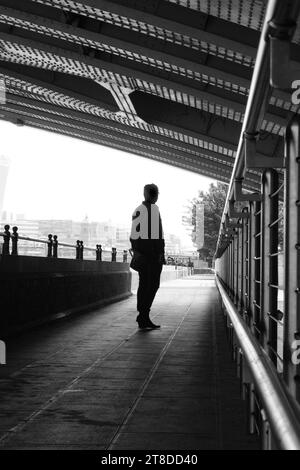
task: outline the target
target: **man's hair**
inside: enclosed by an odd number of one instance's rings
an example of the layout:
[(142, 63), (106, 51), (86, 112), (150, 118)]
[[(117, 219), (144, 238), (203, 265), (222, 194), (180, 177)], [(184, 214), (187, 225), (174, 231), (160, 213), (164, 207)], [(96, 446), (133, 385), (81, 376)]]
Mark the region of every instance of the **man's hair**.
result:
[(154, 197), (158, 195), (159, 191), (158, 186), (154, 184), (146, 184), (144, 188), (144, 192), (146, 192), (151, 196), (149, 197)]

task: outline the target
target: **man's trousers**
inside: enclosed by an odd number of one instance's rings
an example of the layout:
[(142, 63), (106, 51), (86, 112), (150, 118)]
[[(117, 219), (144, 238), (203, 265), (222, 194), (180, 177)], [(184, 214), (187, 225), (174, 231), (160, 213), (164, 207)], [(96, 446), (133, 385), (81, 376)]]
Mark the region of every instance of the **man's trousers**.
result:
[(160, 278), (162, 270), (162, 264), (154, 263), (149, 263), (139, 271), (139, 285), (137, 295), (137, 309), (140, 315), (141, 320), (143, 319), (147, 320), (149, 317), (150, 310), (156, 294), (159, 288), (160, 284)]

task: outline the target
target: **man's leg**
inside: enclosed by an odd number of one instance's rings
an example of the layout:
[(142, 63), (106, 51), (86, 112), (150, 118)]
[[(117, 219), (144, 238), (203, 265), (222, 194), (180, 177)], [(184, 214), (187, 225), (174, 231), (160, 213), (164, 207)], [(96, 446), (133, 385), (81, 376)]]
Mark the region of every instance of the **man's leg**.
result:
[(139, 271), (139, 285), (137, 293), (137, 307), (138, 315), (137, 320), (139, 324), (146, 323), (149, 316), (148, 305), (148, 299), (149, 277), (149, 269), (147, 265)]
[(152, 264), (150, 267), (149, 273), (148, 290), (147, 301), (148, 311), (149, 313), (157, 292), (160, 286), (160, 278), (162, 270), (162, 265), (158, 264)]

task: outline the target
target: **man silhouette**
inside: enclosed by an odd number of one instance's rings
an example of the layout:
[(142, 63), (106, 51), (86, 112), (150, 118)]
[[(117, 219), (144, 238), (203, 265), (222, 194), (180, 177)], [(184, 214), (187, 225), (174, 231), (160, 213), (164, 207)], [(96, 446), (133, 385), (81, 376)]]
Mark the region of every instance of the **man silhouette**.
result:
[(163, 264), (165, 264), (165, 255), (164, 257), (165, 243), (161, 219), (157, 203), (159, 192), (158, 187), (154, 184), (149, 184), (144, 187), (144, 202), (138, 207), (135, 210), (132, 217), (132, 226), (130, 239), (134, 255), (131, 265), (133, 269), (137, 270), (139, 274), (139, 285), (137, 295), (137, 307), (138, 315), (136, 319), (140, 329), (153, 329), (160, 328), (160, 325), (155, 325), (149, 318), (151, 307), (160, 284), (160, 277)]

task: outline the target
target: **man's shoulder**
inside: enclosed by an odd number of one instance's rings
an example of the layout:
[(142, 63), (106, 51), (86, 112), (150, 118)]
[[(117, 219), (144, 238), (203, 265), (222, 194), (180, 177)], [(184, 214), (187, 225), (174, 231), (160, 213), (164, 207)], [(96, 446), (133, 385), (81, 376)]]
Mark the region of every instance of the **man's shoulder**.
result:
[(137, 212), (141, 212), (144, 208), (145, 206), (142, 204), (139, 205), (139, 206), (134, 209), (133, 214), (134, 216)]
[(147, 209), (143, 204), (141, 204), (137, 207), (136, 207), (132, 214), (132, 220), (134, 220), (143, 215)]

